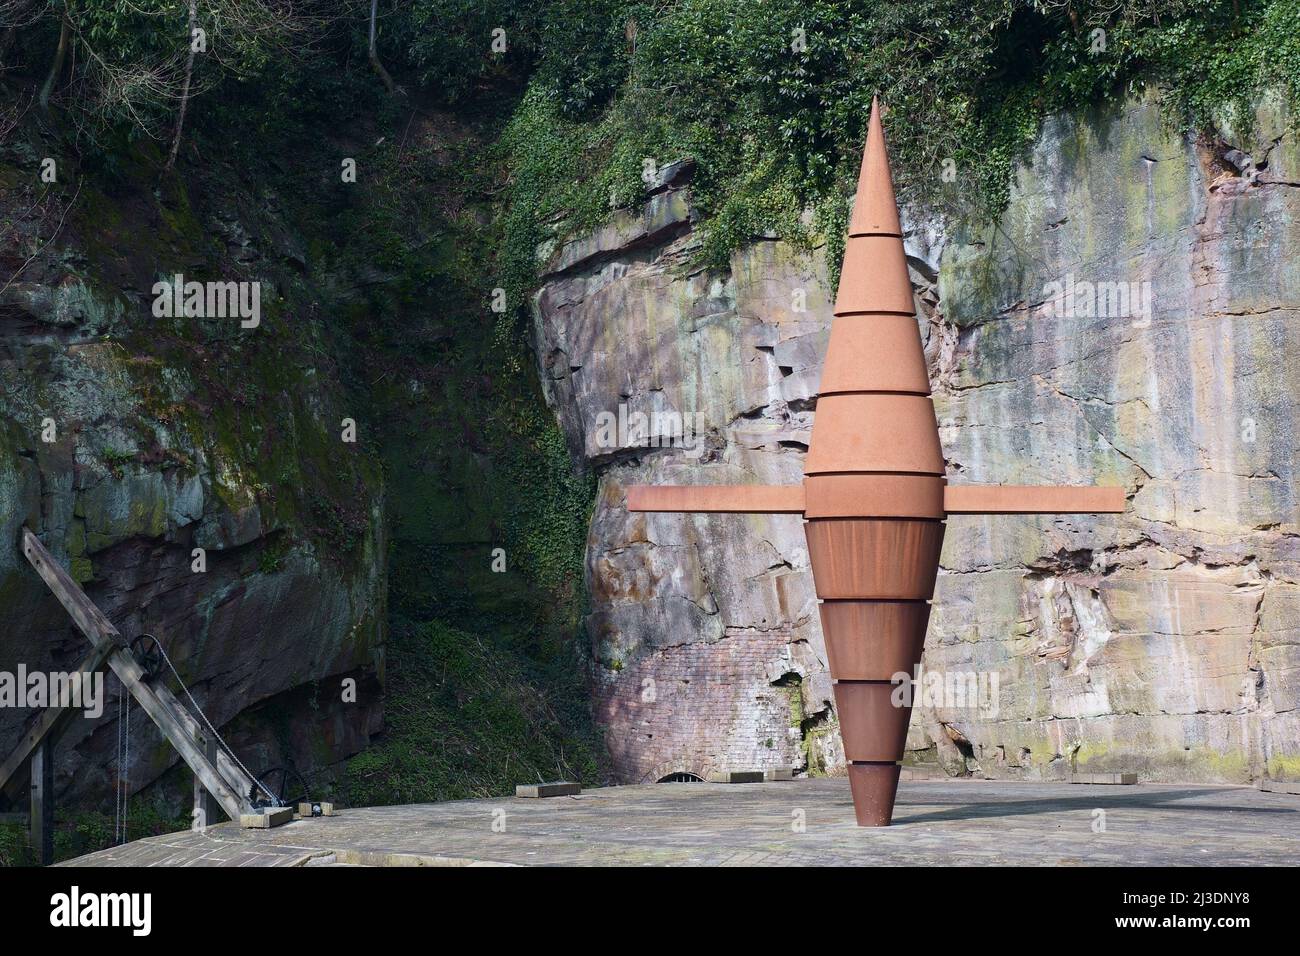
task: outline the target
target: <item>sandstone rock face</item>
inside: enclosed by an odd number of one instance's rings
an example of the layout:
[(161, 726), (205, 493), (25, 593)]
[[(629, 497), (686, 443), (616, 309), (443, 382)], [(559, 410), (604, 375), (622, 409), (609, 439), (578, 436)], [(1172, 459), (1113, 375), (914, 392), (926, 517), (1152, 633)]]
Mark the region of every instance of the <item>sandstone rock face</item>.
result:
[[(622, 504), (623, 487), (635, 483), (795, 483), (800, 482), (820, 357), (828, 334), (830, 309), (822, 263), (801, 258), (780, 242), (762, 242), (737, 255), (728, 274), (716, 275), (687, 268), (693, 237), (687, 186), (675, 186), (651, 198), (645, 216), (626, 216), (584, 246), (587, 256), (559, 251), (534, 306), (544, 386), (576, 453), (603, 469), (588, 548), (589, 626), (596, 662), (593, 697), (619, 774), (628, 781), (656, 780), (669, 774), (843, 763), (830, 722), (832, 705), (802, 527), (798, 517), (629, 515)], [(621, 416), (628, 427), (601, 430), (601, 416)], [(647, 417), (643, 436), (634, 426), (636, 415)]]
[[(362, 749), (380, 726), (379, 690), (385, 617), (385, 554), (382, 483), (368, 454), (339, 442), (340, 387), (302, 358), (305, 328), (271, 307), (279, 301), (275, 284), (265, 284), (263, 326), (243, 333), (233, 319), (151, 319), (148, 289), (168, 262), (195, 263), (164, 228), (150, 257), (135, 257), (148, 234), (123, 237), (115, 257), (90, 262), (87, 237), (117, 222), (91, 222), (27, 264), (20, 281), (0, 296), (0, 671), (74, 669), (90, 646), (20, 552), (21, 528), (31, 527), (129, 641), (145, 631), (158, 637), (206, 713), (254, 774), (286, 762), (309, 774)], [(120, 683), (109, 673), (103, 717), (74, 720), (55, 750), (58, 800), (103, 807), (121, 774), (136, 793), (177, 763), (176, 752), (137, 708), (131, 721), (130, 759), (118, 766)], [(9, 754), (32, 710), (0, 707), (0, 754)], [(358, 705), (340, 706), (339, 681), (354, 677), (362, 687)], [(39, 230), (41, 223), (21, 221), (16, 228)]]
[[(1300, 388), (1300, 265), (1292, 253), (1300, 234), (1300, 145), (1279, 105), (1261, 102), (1253, 131), (1224, 130), (1222, 144), (1203, 144), (1169, 134), (1153, 101), (1138, 98), (1102, 116), (1053, 118), (1017, 177), (1010, 206), (998, 227), (977, 232), (958, 223), (910, 227), (908, 246), (950, 482), (1123, 484), (1131, 509), (1120, 516), (950, 518), (909, 743), (912, 758), (958, 773), (1061, 779), (1073, 770), (1138, 771), (1144, 779), (1239, 782), (1300, 775), (1300, 553), (1294, 396)], [(544, 386), (574, 451), (602, 474), (587, 556), (595, 704), (620, 776), (634, 782), (676, 773), (791, 766), (813, 772), (843, 768), (801, 524), (794, 516), (628, 515), (622, 489), (632, 483), (798, 483), (831, 315), (824, 260), (763, 239), (735, 255), (725, 275), (692, 270), (689, 185), (666, 183), (640, 216), (624, 215), (596, 235), (548, 252), (550, 271), (534, 305)], [(700, 424), (700, 441), (664, 442), (677, 416)], [(644, 414), (646, 427), (605, 428), (620, 412), (629, 426)]]

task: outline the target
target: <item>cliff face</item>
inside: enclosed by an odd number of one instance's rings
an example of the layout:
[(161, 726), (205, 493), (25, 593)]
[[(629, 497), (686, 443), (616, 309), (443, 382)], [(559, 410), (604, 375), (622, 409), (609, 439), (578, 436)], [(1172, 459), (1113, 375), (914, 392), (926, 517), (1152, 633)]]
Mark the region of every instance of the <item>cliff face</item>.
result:
[[(1171, 135), (1152, 101), (1139, 98), (1104, 114), (1052, 119), (1019, 173), (1002, 223), (979, 233), (956, 223), (912, 227), (908, 246), (950, 482), (1124, 484), (1131, 497), (1123, 516), (953, 518), (949, 523), (924, 665), (938, 680), (914, 710), (909, 750), (951, 772), (1057, 778), (1076, 770), (1137, 770), (1147, 779), (1238, 781), (1300, 775), (1300, 545), (1293, 399), (1300, 384), (1300, 267), (1291, 252), (1300, 232), (1300, 145), (1280, 106), (1262, 101), (1251, 133), (1225, 129), (1217, 145)], [(573, 450), (601, 473), (587, 556), (595, 706), (620, 776), (634, 782), (675, 773), (777, 766), (835, 770), (842, 762), (802, 531), (797, 517), (628, 515), (622, 489), (632, 483), (798, 483), (831, 316), (824, 257), (761, 238), (734, 257), (723, 275), (688, 268), (694, 236), (687, 170), (670, 167), (640, 214), (622, 214), (597, 233), (543, 252), (547, 275), (534, 307), (538, 354), (548, 395)], [(702, 440), (660, 441), (677, 420), (702, 423)]]
[[(58, 143), (14, 138), (0, 154), (1, 196), (11, 230), (2, 253), (4, 275), (13, 277), (0, 299), (0, 670), (72, 670), (90, 646), (22, 556), (18, 544), (24, 524), (38, 534), (129, 641), (144, 631), (158, 636), (214, 724), (220, 727), (254, 773), (288, 761), (309, 774), (363, 748), (380, 725), (379, 693), (385, 613), (382, 479), (368, 444), (342, 441), (344, 417), (365, 418), (347, 395), (329, 326), (314, 320), (318, 303), (304, 281), (305, 256), (275, 194), (242, 192), (228, 169), (224, 187), (185, 191), (136, 183), (130, 171), (112, 187), (63, 157)], [(109, 675), (104, 720), (75, 720), (57, 747), (59, 799), (103, 799), (115, 785), (119, 684)], [(156, 318), (153, 282), (179, 272), (194, 280), (261, 280), (260, 326), (242, 329), (238, 318)], [(178, 759), (147, 718), (135, 714), (128, 774), (133, 792), (155, 780)], [(32, 711), (0, 708), (0, 752), (8, 753)], [(60, 181), (82, 185), (45, 189), (37, 179), (41, 151), (60, 157)], [(357, 703), (343, 703), (342, 678), (358, 680)]]

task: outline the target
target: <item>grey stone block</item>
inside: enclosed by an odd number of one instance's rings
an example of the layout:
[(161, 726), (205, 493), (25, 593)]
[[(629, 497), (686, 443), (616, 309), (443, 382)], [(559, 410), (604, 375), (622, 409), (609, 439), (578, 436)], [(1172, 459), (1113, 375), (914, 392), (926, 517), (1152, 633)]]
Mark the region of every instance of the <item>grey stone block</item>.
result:
[(268, 807), (255, 814), (240, 814), (240, 826), (244, 828), (267, 829), (279, 826), (291, 821), (294, 816), (294, 807)]
[(759, 783), (764, 782), (764, 773), (760, 771), (730, 771), (709, 774), (707, 780), (712, 783), (727, 783), (731, 784), (746, 783)]
[(902, 767), (900, 773), (900, 779), (905, 781), (938, 780), (945, 780), (946, 776), (940, 771), (929, 768)]
[(1070, 784), (1115, 785), (1134, 785), (1138, 783), (1137, 773), (1075, 773), (1070, 776)]
[[(303, 802), (298, 804), (297, 809), (297, 816), (303, 818), (311, 818), (313, 815), (313, 803), (309, 802)], [(335, 815), (335, 808), (333, 803), (321, 801), (316, 801), (314, 805), (319, 806), (320, 810), (319, 815), (325, 817)]]
[(1260, 782), (1259, 789), (1265, 792), (1286, 794), (1293, 795), (1300, 795), (1300, 781), (1273, 781), (1268, 780)]
[(516, 798), (540, 798), (575, 795), (581, 793), (581, 787), (578, 783), (558, 781), (536, 784), (516, 785)]
[(793, 779), (793, 769), (788, 767), (783, 767), (779, 768), (775, 768), (764, 771), (764, 779), (769, 782), (778, 781), (788, 781)]

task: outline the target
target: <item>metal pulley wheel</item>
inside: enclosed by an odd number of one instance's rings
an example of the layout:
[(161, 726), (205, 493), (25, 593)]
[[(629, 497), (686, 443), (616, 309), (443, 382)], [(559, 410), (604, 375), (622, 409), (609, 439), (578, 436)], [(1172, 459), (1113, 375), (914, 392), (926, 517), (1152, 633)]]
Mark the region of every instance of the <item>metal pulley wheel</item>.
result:
[(152, 682), (161, 674), (165, 665), (165, 659), (158, 641), (153, 635), (145, 633), (138, 636), (131, 643), (130, 650), (134, 659), (145, 673), (146, 682)]

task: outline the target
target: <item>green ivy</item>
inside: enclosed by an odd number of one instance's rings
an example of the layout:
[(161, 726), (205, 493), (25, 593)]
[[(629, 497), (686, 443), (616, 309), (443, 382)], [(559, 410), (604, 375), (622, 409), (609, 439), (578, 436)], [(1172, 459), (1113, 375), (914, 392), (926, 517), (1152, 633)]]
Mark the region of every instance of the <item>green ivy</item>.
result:
[(501, 140), (511, 168), (510, 204), (505, 239), (513, 295), (520, 302), (536, 276), (535, 247), (548, 236), (585, 230), (617, 208), (644, 200), (643, 163), (694, 159), (693, 199), (702, 215), (700, 257), (707, 266), (723, 266), (731, 252), (760, 234), (774, 233), (796, 242), (836, 241), (854, 184), (872, 95), (882, 96), (897, 188), (905, 199), (974, 220), (995, 218), (1007, 202), (1012, 174), (1048, 112), (1096, 105), (1149, 82), (1158, 85), (1174, 123), (1187, 130), (1208, 127), (1216, 111), (1241, 109), (1264, 85), (1280, 85), (1293, 101), (1300, 89), (1300, 0), (1154, 0), (1065, 4), (1040, 0), (916, 0), (885, 4), (836, 0), (682, 0), (666, 5), (626, 4), (623, 15), (637, 36), (624, 81), (607, 109), (576, 120), (550, 83), (534, 78)]

